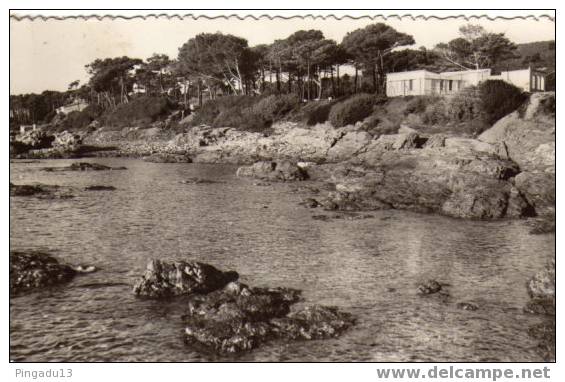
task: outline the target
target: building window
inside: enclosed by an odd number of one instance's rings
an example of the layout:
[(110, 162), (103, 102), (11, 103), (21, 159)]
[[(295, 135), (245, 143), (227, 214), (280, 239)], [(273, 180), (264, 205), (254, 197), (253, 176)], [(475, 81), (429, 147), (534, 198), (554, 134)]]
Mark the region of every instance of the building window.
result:
[(409, 81), (409, 91), (412, 91), (413, 89), (413, 81), (411, 78)]
[(453, 80), (449, 80), (448, 83), (448, 90), (451, 91), (453, 90)]

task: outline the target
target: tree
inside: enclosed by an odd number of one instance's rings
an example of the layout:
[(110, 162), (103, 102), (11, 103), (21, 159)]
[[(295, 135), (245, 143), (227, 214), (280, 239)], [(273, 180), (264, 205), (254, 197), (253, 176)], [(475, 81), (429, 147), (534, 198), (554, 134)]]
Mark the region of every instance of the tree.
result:
[(342, 44), (346, 51), (352, 56), (355, 67), (363, 67), (372, 73), (373, 87), (374, 92), (384, 93), (385, 83), (384, 58), (394, 50), (399, 47), (411, 45), (415, 43), (412, 36), (398, 31), (391, 27), (383, 23), (377, 23), (348, 33), (343, 39)]
[(157, 84), (161, 93), (165, 92), (164, 91), (164, 78), (167, 74), (167, 68), (171, 65), (171, 61), (167, 55), (154, 53), (151, 57), (147, 58), (146, 62), (141, 65), (141, 68), (147, 71), (150, 87), (153, 79)]
[(134, 67), (141, 64), (142, 60), (124, 56), (115, 58), (98, 59), (85, 66), (90, 77), (89, 85), (93, 90), (104, 97), (109, 107), (116, 107), (115, 96), (119, 93), (120, 102), (128, 102), (127, 90), (133, 82), (133, 76), (131, 72)]
[(513, 57), (517, 47), (502, 33), (495, 33), (487, 32), (481, 25), (475, 25), (470, 24), (459, 27), (459, 32), (461, 36), (452, 40), (447, 43), (441, 43), (436, 45), (435, 50), (444, 60), (453, 66), (466, 70), (492, 67), (502, 60)]
[(423, 69), (432, 70), (444, 69), (440, 65), (440, 57), (434, 52), (423, 47), (418, 48), (420, 49), (406, 49), (394, 51), (385, 57), (384, 62), (384, 66), (387, 73), (394, 72), (417, 70)]
[(224, 84), (228, 86), (235, 95), (242, 93), (244, 78), (242, 73), (246, 71), (245, 65), (248, 61), (245, 56), (250, 52), (246, 40), (232, 35), (225, 35), (219, 32), (214, 34), (208, 33), (202, 33), (189, 40), (179, 49), (178, 60), (178, 68), (180, 73), (191, 76), (196, 78), (206, 86), (212, 95), (218, 85)]

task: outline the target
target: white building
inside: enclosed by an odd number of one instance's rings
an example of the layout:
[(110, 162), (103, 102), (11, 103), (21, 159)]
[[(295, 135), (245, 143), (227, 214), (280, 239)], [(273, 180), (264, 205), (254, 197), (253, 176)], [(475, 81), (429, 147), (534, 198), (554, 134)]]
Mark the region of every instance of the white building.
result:
[(546, 81), (544, 73), (529, 68), (527, 69), (502, 72), (500, 75), (491, 75), (491, 69), (485, 69), (436, 73), (425, 70), (421, 70), (392, 73), (387, 73), (387, 85), (386, 92), (388, 97), (415, 95), (444, 95), (454, 93), (468, 86), (475, 85), (483, 81), (491, 79), (493, 80), (497, 79), (506, 81), (526, 91), (546, 91)]
[(69, 114), (70, 112), (77, 111), (81, 111), (88, 106), (88, 103), (84, 100), (80, 99), (76, 99), (71, 103), (60, 107), (55, 110), (59, 114)]

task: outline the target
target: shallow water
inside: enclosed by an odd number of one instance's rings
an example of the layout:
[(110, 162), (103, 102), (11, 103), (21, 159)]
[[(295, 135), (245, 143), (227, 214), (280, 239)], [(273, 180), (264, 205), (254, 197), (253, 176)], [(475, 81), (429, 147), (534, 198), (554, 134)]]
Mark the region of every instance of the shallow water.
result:
[[(70, 165), (71, 160), (44, 161), (40, 163), (11, 163), (10, 180), (17, 184), (39, 183), (70, 186), (115, 185), (116, 191), (81, 191), (69, 200), (40, 200), (33, 198), (10, 198), (10, 249), (38, 249), (50, 252), (64, 262), (93, 264), (101, 269), (96, 273), (76, 277), (70, 284), (17, 297), (10, 300), (10, 359), (18, 361), (528, 361), (542, 361), (525, 329), (541, 319), (521, 312), (528, 299), (525, 281), (555, 255), (554, 235), (528, 235), (528, 228), (520, 221), (478, 222), (396, 211), (373, 212), (370, 219), (317, 221), (311, 216), (324, 213), (318, 209), (307, 209), (297, 204), (305, 197), (292, 191), (296, 184), (253, 185), (252, 180), (236, 178), (234, 166), (189, 164), (158, 164), (129, 159), (106, 158), (89, 160), (112, 166), (127, 166), (126, 171), (76, 172), (42, 172), (40, 167)], [(273, 342), (245, 354), (224, 357), (201, 353), (183, 342), (181, 317), (187, 304), (181, 300), (164, 302), (135, 299), (131, 288), (150, 258), (200, 260), (221, 268), (239, 271), (242, 281), (254, 286), (283, 286), (301, 289), (307, 304), (335, 305), (354, 314), (358, 323), (338, 339), (304, 342)], [(451, 299), (445, 302), (433, 296), (421, 297), (416, 294), (417, 281), (431, 277), (447, 284)], [(222, 182), (211, 184), (183, 184), (179, 181), (195, 176)], [(476, 312), (456, 309), (456, 302), (473, 302), (481, 307)]]

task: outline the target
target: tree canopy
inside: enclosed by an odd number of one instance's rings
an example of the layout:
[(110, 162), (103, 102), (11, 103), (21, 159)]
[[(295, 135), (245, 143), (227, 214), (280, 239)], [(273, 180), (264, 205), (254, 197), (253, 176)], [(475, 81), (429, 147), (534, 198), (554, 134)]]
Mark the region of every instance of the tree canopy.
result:
[(441, 43), (436, 45), (435, 50), (445, 61), (454, 66), (465, 70), (492, 67), (502, 60), (512, 58), (517, 47), (502, 33), (497, 33), (487, 32), (481, 25), (475, 25), (469, 24), (460, 27), (459, 32), (461, 36), (452, 40), (447, 43)]

